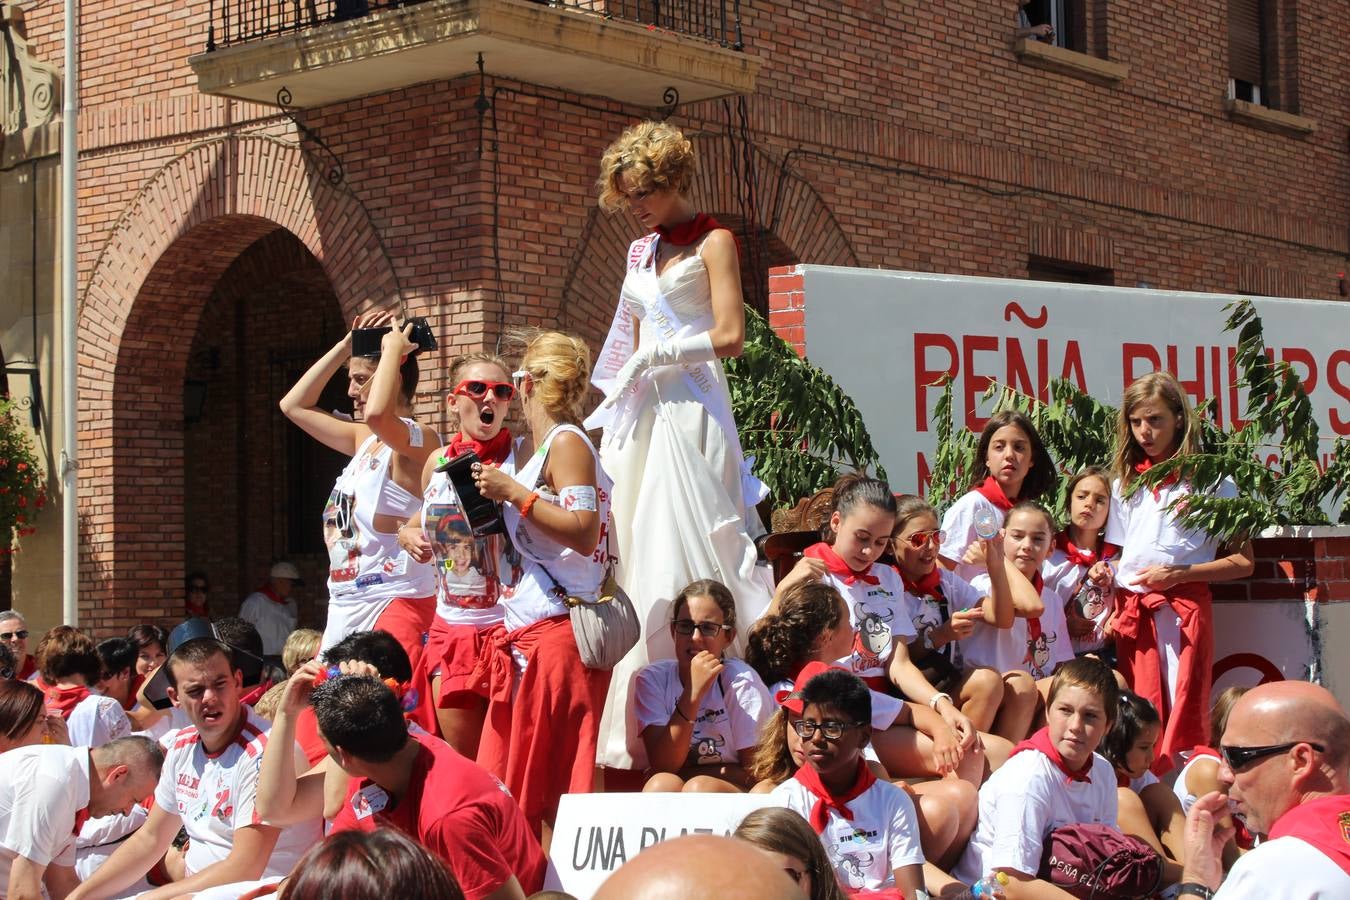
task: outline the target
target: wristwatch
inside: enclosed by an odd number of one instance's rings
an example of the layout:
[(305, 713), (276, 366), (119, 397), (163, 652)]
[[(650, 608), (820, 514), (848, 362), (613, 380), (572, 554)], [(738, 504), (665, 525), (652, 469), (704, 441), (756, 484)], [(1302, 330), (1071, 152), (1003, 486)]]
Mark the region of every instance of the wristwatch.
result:
[(1215, 892), (1205, 885), (1197, 882), (1187, 882), (1178, 885), (1178, 889), (1175, 896), (1179, 897), (1186, 896), (1193, 896), (1202, 898), (1202, 900), (1210, 900), (1214, 897)]

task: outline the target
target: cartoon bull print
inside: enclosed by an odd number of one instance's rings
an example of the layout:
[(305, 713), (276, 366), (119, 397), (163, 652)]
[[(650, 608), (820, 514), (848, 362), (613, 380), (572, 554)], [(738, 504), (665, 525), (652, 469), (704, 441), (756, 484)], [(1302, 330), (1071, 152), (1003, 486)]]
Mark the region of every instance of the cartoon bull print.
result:
[(1048, 634), (1044, 632), (1034, 638), (1029, 638), (1027, 644), (1027, 652), (1022, 664), (1029, 666), (1036, 678), (1044, 677), (1049, 674), (1046, 667), (1050, 659), (1050, 652), (1049, 645), (1055, 642), (1058, 638), (1058, 634)]
[(854, 614), (857, 625), (853, 655), (853, 663), (855, 671), (862, 671), (881, 666), (884, 656), (889, 653), (892, 643), (892, 634), (890, 623), (894, 616), (894, 611), (888, 611), (883, 614), (871, 611), (861, 604), (854, 606)]
[(851, 852), (840, 855), (839, 862), (851, 890), (860, 890), (866, 887), (866, 867), (870, 865), (875, 856), (870, 852)]
[(721, 758), (721, 749), (725, 744), (725, 739), (720, 736), (695, 738), (694, 750), (699, 764), (717, 763)]

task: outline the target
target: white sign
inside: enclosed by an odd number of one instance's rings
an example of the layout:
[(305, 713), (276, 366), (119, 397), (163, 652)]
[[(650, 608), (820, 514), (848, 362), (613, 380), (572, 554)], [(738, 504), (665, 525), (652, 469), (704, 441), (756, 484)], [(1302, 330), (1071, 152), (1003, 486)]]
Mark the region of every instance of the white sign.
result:
[[(1233, 296), (802, 265), (805, 295), (805, 350), (811, 362), (827, 371), (858, 405), (894, 489), (906, 492), (925, 491), (935, 443), (933, 409), (941, 390), (930, 386), (944, 374), (953, 376), (957, 425), (979, 432), (991, 410), (979, 397), (992, 380), (1044, 397), (1049, 381), (1064, 377), (1101, 401), (1118, 405), (1125, 385), (1142, 375), (1163, 367), (1176, 374), (1194, 402), (1212, 397), (1218, 424), (1229, 428), (1241, 413), (1246, 396), (1236, 387), (1235, 336), (1224, 332), (1225, 306)], [(1274, 358), (1292, 363), (1313, 400), (1325, 454), (1336, 436), (1350, 435), (1350, 306), (1334, 302), (1254, 298)]]
[(642, 850), (664, 840), (695, 833), (729, 835), (750, 811), (775, 804), (766, 794), (613, 793), (609, 794), (571, 794), (562, 796), (550, 846), (550, 864), (544, 888), (565, 891), (582, 900), (588, 900), (611, 873)]

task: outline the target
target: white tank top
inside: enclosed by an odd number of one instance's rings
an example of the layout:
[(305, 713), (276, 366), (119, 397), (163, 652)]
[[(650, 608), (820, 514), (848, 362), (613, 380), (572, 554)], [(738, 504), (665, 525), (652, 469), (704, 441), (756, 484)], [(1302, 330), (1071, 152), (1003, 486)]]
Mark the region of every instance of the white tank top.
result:
[(356, 605), (402, 597), (414, 598), (431, 596), (434, 588), (431, 566), (413, 561), (398, 544), (397, 535), (376, 531), (372, 522), (376, 513), (401, 517), (412, 516), (418, 500), (389, 477), (394, 450), (386, 444), (374, 455), (368, 452), (378, 439), (372, 434), (366, 439), (338, 477), (323, 514), (324, 537), (329, 556), (329, 603), (340, 605)]
[(611, 481), (605, 473), (595, 449), (583, 431), (575, 425), (558, 425), (546, 437), (533, 456), (515, 475), (516, 481), (540, 495), (539, 503), (558, 503), (558, 497), (541, 480), (551, 441), (561, 433), (569, 431), (579, 435), (595, 460), (597, 505), (601, 523), (600, 541), (592, 554), (581, 554), (554, 541), (543, 534), (511, 504), (504, 505), (504, 513), (507, 529), (524, 562), (524, 572), (519, 583), (504, 601), (506, 609), (505, 624), (508, 630), (518, 629), (543, 619), (565, 614), (569, 611), (555, 591), (555, 583), (568, 595), (589, 599), (597, 597), (603, 583), (607, 561)]
[[(499, 603), (502, 593), (519, 580), (521, 567), (520, 558), (504, 534), (474, 537), (462, 513), (459, 500), (446, 473), (435, 472), (425, 492), (422, 513), (422, 524), (432, 548), (437, 614), (447, 624), (486, 628), (503, 620), (505, 610)], [(509, 473), (514, 473), (514, 450), (500, 468)]]

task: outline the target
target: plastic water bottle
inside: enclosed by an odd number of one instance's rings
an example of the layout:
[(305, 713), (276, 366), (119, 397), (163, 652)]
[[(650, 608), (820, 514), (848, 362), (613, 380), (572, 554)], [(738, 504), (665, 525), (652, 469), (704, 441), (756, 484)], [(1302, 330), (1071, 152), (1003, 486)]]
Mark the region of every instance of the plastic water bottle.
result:
[(993, 900), (993, 898), (1006, 898), (1005, 888), (1009, 881), (1009, 877), (1005, 872), (993, 872), (974, 884), (970, 890), (970, 896), (982, 900)]
[(973, 525), (976, 533), (981, 539), (987, 540), (992, 538), (998, 534), (1001, 524), (999, 517), (995, 511), (986, 507), (982, 507), (975, 513)]

